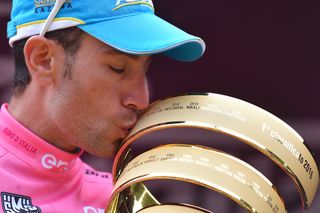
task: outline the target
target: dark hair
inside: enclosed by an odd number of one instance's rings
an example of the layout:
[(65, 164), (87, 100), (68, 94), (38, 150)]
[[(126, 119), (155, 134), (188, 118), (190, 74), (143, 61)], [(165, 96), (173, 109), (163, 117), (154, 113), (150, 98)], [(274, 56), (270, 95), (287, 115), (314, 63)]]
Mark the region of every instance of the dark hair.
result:
[[(68, 77), (70, 80), (72, 76), (71, 73), (72, 62), (76, 53), (80, 46), (82, 35), (85, 33), (77, 27), (72, 27), (66, 29), (58, 30), (46, 33), (45, 37), (55, 41), (62, 46), (65, 52), (66, 56), (66, 61), (65, 68), (64, 77)], [(24, 54), (23, 50), (26, 42), (28, 38), (22, 40), (16, 41), (13, 45), (13, 53), (15, 68), (14, 80), (13, 84), (14, 90), (14, 95), (17, 96), (22, 94), (31, 80), (31, 76), (25, 62)]]

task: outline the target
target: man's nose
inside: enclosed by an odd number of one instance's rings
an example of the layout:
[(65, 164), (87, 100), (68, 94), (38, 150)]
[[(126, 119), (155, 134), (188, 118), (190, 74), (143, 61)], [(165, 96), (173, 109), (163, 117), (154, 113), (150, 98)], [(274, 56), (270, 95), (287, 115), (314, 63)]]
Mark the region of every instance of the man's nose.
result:
[(149, 93), (148, 82), (146, 76), (143, 74), (137, 78), (133, 80), (131, 78), (130, 87), (126, 89), (128, 90), (127, 93), (128, 94), (123, 97), (123, 106), (131, 108), (137, 111), (146, 109), (149, 105)]

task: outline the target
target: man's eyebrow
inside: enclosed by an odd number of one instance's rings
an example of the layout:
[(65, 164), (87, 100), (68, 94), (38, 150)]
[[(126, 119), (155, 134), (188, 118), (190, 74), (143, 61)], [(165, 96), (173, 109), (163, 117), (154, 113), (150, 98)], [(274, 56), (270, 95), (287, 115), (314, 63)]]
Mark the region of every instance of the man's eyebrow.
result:
[[(104, 54), (115, 55), (123, 55), (128, 57), (134, 60), (138, 60), (141, 55), (138, 55), (128, 54), (115, 49), (107, 49), (109, 50), (104, 50), (103, 52)], [(152, 55), (150, 55), (146, 61), (145, 63), (147, 63), (151, 61), (152, 59)]]

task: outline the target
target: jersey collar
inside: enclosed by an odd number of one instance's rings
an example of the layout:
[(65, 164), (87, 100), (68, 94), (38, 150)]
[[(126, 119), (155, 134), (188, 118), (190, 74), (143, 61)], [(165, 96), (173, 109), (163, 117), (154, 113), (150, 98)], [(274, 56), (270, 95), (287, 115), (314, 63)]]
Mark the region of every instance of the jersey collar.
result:
[(3, 104), (1, 108), (0, 117), (0, 138), (4, 142), (0, 144), (2, 146), (18, 158), (24, 161), (42, 174), (53, 175), (68, 175), (72, 174), (79, 168), (80, 164), (80, 160), (79, 156), (82, 154), (82, 150), (75, 154), (63, 151), (52, 145), (41, 138), (35, 134), (25, 127), (14, 118), (8, 111), (8, 104)]

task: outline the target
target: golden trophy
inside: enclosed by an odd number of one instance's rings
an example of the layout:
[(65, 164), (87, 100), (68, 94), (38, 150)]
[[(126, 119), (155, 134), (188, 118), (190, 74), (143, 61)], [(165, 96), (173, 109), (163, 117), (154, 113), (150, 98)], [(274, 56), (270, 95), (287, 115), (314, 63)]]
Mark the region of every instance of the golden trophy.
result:
[[(144, 111), (139, 120), (122, 144), (115, 158), (113, 167), (114, 189), (106, 209), (107, 213), (139, 213), (176, 212), (194, 213), (211, 211), (194, 205), (181, 203), (161, 203), (144, 184), (145, 181), (172, 180), (198, 185), (217, 192), (234, 201), (249, 212), (278, 213), (286, 212), (285, 202), (278, 190), (264, 175), (251, 165), (236, 157), (215, 148), (217, 141), (213, 140), (209, 147), (197, 143), (197, 133), (193, 134), (193, 144), (182, 142), (177, 136), (170, 138), (169, 132), (177, 131), (182, 128), (208, 135), (219, 133), (235, 138), (237, 143), (245, 143), (266, 156), (277, 165), (291, 178), (299, 193), (304, 208), (309, 208), (315, 196), (319, 181), (319, 172), (314, 159), (300, 135), (287, 124), (272, 114), (256, 106), (244, 101), (224, 95), (208, 93), (202, 94), (190, 94), (163, 99), (152, 103), (148, 109)], [(134, 146), (143, 138), (147, 138), (148, 142), (145, 146), (145, 150), (140, 153), (135, 153)], [(167, 140), (159, 144), (152, 136), (153, 134), (167, 135)]]

